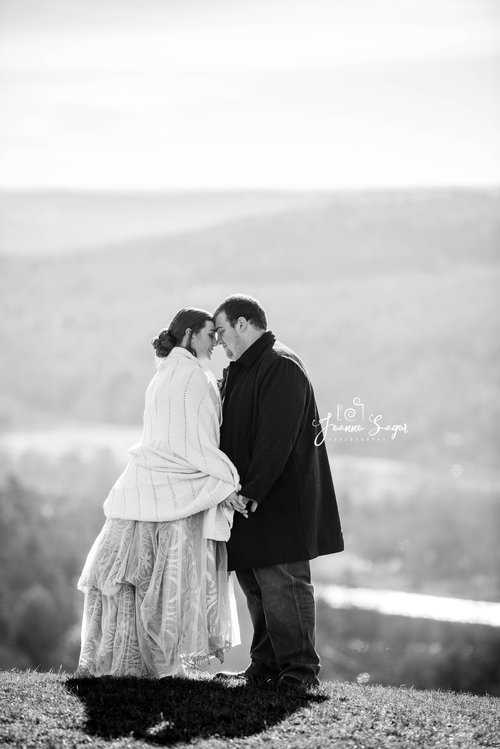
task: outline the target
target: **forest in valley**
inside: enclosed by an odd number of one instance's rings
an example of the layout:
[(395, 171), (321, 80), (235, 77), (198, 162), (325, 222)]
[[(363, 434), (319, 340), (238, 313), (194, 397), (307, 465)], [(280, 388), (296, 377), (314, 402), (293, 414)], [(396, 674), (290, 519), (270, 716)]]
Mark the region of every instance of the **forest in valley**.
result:
[[(75, 670), (78, 657), (83, 594), (75, 587), (88, 551), (103, 522), (102, 500), (121, 467), (109, 451), (99, 451), (90, 462), (68, 453), (59, 461), (51, 461), (44, 474), (40, 472), (40, 456), (25, 459), (27, 486), (14, 476), (4, 476), (0, 493), (0, 668), (31, 668)], [(339, 497), (347, 550), (344, 554), (322, 558), (315, 569), (314, 582), (359, 587), (383, 587), (422, 593), (496, 601), (500, 600), (500, 552), (495, 534), (500, 522), (499, 493), (456, 491), (450, 483), (446, 495), (418, 486), (405, 500), (392, 496), (378, 502), (368, 490), (365, 502), (347, 493)], [(332, 609), (320, 601), (318, 608), (318, 633), (325, 674), (332, 678), (354, 678), (360, 673), (373, 672), (373, 680), (391, 684), (412, 677), (418, 685), (457, 689), (465, 682), (468, 691), (494, 690), (499, 682), (496, 670), (485, 687), (486, 671), (470, 670), (471, 647), (489, 662), (498, 663), (500, 641), (491, 627), (446, 625), (442, 622), (422, 622), (418, 641), (414, 643), (415, 627), (395, 617), (382, 617), (386, 624), (374, 625), (381, 615)], [(376, 652), (397, 646), (406, 650), (398, 655), (399, 671)], [(50, 474), (57, 475), (58, 493), (36, 489), (37, 476), (50, 485)], [(242, 596), (238, 598), (244, 634), (248, 646), (249, 628)], [(455, 663), (450, 676), (450, 664), (443, 661), (446, 651)], [(242, 645), (239, 656), (243, 662), (247, 658)]]

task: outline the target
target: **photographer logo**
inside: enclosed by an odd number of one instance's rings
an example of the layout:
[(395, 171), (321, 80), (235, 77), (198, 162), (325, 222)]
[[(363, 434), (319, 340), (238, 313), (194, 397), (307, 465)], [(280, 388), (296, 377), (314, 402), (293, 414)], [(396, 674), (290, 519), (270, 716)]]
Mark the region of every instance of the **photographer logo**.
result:
[(312, 425), (319, 430), (314, 441), (315, 446), (319, 446), (327, 440), (331, 440), (333, 435), (334, 441), (385, 441), (388, 435), (393, 441), (398, 434), (408, 434), (408, 424), (386, 424), (381, 413), (369, 413), (365, 419), (365, 407), (359, 397), (354, 397), (351, 404), (346, 408), (341, 404), (337, 404), (335, 418), (334, 420), (332, 413), (328, 412), (327, 416), (318, 420), (313, 420)]

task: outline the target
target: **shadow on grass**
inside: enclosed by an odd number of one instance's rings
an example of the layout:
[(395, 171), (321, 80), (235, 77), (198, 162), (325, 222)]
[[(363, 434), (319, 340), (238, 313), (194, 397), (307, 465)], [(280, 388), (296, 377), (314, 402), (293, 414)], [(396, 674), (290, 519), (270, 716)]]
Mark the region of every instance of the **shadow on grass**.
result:
[(159, 744), (172, 744), (210, 737), (230, 738), (254, 735), (277, 724), (302, 707), (328, 699), (316, 690), (300, 693), (281, 693), (270, 687), (259, 688), (251, 685), (226, 683), (208, 680), (195, 680), (172, 678), (161, 681), (128, 677), (75, 678), (66, 681), (66, 688), (85, 704), (87, 719), (84, 729), (90, 735), (111, 738), (128, 736)]

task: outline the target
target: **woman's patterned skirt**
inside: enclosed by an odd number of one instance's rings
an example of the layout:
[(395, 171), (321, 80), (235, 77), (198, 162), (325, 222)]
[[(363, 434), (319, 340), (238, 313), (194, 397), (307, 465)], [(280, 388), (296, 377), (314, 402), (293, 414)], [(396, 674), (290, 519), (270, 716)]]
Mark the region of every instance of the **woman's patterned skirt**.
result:
[(207, 667), (211, 656), (216, 656), (223, 662), (225, 651), (239, 642), (239, 631), (232, 582), (227, 571), (227, 556), (225, 543), (205, 539), (202, 532), (203, 513), (173, 522), (151, 522), (107, 519), (88, 556), (77, 587), (85, 593), (81, 651), (78, 670), (79, 674), (158, 677), (188, 675), (192, 671)]

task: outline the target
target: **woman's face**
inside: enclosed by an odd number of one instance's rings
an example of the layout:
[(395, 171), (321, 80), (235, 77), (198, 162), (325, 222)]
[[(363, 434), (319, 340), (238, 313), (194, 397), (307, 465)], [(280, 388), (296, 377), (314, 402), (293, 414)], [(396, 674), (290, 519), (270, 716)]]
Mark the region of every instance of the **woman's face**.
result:
[(202, 329), (198, 332), (193, 334), (191, 340), (191, 347), (196, 353), (197, 358), (201, 359), (206, 358), (210, 359), (216, 344), (214, 323), (211, 321), (207, 321)]

